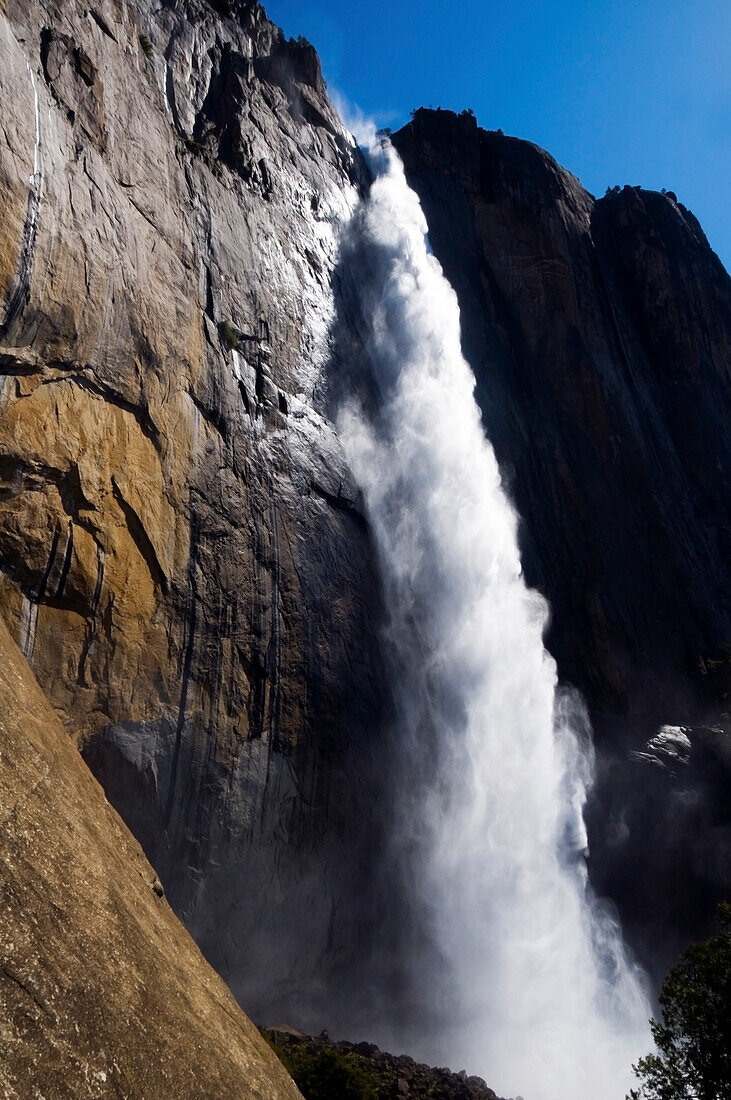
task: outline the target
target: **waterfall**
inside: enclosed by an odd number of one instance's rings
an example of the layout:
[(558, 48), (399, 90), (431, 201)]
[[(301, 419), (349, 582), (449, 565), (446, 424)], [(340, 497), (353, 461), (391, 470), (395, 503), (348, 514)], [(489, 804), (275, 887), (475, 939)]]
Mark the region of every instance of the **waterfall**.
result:
[(375, 176), (369, 197), (348, 229), (368, 261), (358, 275), (365, 342), (376, 387), (367, 400), (345, 404), (338, 425), (376, 539), (389, 614), (384, 636), (397, 689), (394, 844), (429, 935), (415, 938), (411, 963), (413, 1005), (424, 1007), (424, 1030), (409, 1052), (432, 1062), (483, 1074), (491, 1086), (507, 1095), (521, 1092), (527, 1100), (621, 1100), (631, 1083), (631, 1062), (648, 1047), (648, 1006), (641, 974), (626, 956), (617, 924), (592, 896), (587, 882), (582, 808), (592, 771), (591, 737), (578, 698), (558, 689), (555, 663), (543, 646), (547, 604), (523, 581), (516, 520), (473, 396), (475, 379), (461, 353), (458, 301), (428, 246), (426, 221), (394, 149), (384, 142), (369, 150)]

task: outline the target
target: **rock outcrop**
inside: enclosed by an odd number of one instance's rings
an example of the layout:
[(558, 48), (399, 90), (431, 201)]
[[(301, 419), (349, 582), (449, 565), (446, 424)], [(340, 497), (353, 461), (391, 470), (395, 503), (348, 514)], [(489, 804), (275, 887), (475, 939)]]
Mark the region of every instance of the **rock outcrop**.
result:
[[(580, 689), (589, 703), (600, 754), (600, 781), (591, 815), (595, 881), (621, 903), (648, 954), (657, 945), (659, 928), (681, 927), (690, 935), (701, 910), (711, 918), (710, 896), (729, 890), (728, 752), (717, 755), (714, 785), (709, 787), (708, 740), (689, 751), (689, 766), (676, 774), (679, 785), (670, 798), (665, 774), (648, 782), (647, 768), (626, 758), (627, 748), (639, 751), (660, 726), (717, 724), (728, 711), (731, 627), (729, 596), (731, 465), (728, 432), (731, 394), (731, 281), (692, 214), (674, 196), (624, 186), (597, 201), (546, 152), (524, 141), (480, 129), (471, 114), (421, 110), (393, 139), (426, 214), (432, 246), (460, 300), (463, 350), (476, 374), (476, 397), (519, 515), (525, 575), (551, 601), (552, 619), (547, 642), (563, 678)], [(675, 940), (661, 960), (661, 968), (676, 949)]]
[(481, 1078), (462, 1071), (455, 1073), (444, 1067), (429, 1067), (406, 1055), (395, 1056), (380, 1050), (375, 1044), (364, 1042), (332, 1041), (326, 1033), (315, 1037), (305, 1035), (287, 1025), (263, 1030), (264, 1034), (296, 1078), (332, 1086), (339, 1076), (341, 1081), (354, 1080), (361, 1094), (375, 1100), (391, 1100), (396, 1097), (405, 1100), (501, 1100)]
[(294, 1100), (301, 1095), (282, 1066), (171, 911), (153, 868), (89, 771), (0, 619), (0, 817), (2, 824), (0, 847), (0, 1091), (11, 1100), (37, 1096), (73, 1100), (112, 1097), (230, 1098), (234, 1100)]

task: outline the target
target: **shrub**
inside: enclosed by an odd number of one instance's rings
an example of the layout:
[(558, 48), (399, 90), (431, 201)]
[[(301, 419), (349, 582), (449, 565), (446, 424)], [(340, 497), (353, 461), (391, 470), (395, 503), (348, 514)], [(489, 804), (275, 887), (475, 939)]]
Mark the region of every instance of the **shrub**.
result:
[(348, 1063), (345, 1057), (337, 1051), (331, 1049), (295, 1059), (291, 1074), (306, 1100), (377, 1100), (376, 1094), (368, 1084), (363, 1074), (356, 1068)]
[(227, 319), (219, 324), (219, 333), (224, 344), (231, 350), (237, 350), (239, 346), (239, 339), (236, 331), (233, 326)]
[(144, 34), (139, 34), (139, 43), (146, 57), (149, 59), (153, 56), (153, 46), (151, 41), (148, 36)]
[(351, 1063), (347, 1056), (332, 1048), (288, 1053), (276, 1045), (268, 1035), (264, 1033), (266, 1039), (297, 1085), (305, 1100), (378, 1100), (378, 1095), (361, 1070)]

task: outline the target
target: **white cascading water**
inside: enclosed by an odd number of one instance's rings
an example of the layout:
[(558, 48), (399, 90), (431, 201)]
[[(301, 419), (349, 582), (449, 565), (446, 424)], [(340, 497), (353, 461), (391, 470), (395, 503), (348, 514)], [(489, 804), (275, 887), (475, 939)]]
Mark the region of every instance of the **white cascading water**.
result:
[(418, 997), (431, 1014), (443, 1002), (443, 1016), (411, 1053), (482, 1075), (505, 1096), (521, 1092), (527, 1100), (621, 1100), (632, 1083), (631, 1063), (647, 1049), (649, 1009), (641, 973), (627, 960), (618, 927), (592, 897), (586, 879), (582, 807), (592, 768), (591, 741), (575, 699), (558, 691), (555, 663), (543, 646), (546, 602), (527, 587), (521, 572), (516, 515), (502, 487), (495, 455), (485, 436), (474, 395), (475, 378), (461, 354), (458, 300), (428, 248), (425, 219), (394, 150), (385, 142), (369, 150), (376, 178), (356, 228), (370, 256), (367, 344), (380, 395), (375, 413), (352, 405), (343, 410), (338, 426), (377, 541), (390, 615), (386, 638), (398, 678), (400, 766), (404, 793), (398, 802), (398, 839), (411, 862), (411, 875), (442, 965), (417, 957), (412, 961)]

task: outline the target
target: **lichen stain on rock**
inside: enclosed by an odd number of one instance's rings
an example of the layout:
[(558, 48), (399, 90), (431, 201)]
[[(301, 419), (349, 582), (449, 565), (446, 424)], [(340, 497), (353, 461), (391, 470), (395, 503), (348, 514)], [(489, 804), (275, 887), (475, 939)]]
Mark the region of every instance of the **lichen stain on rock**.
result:
[[(57, 681), (57, 667), (77, 669), (63, 706), (83, 730), (87, 721), (75, 688), (78, 681), (130, 685), (125, 703), (130, 718), (143, 719), (171, 693), (166, 688), (169, 641), (159, 607), (173, 575), (186, 567), (187, 545), (181, 525), (168, 501), (158, 452), (131, 413), (78, 386), (73, 379), (63, 377), (38, 383), (29, 394), (13, 402), (3, 417), (0, 434), (5, 455), (0, 540), (5, 567), (29, 595), (44, 603), (38, 621), (35, 660), (38, 673)], [(98, 625), (99, 639), (85, 652), (86, 632), (70, 629), (64, 638), (70, 612)], [(46, 655), (43, 639), (47, 628), (51, 628), (55, 642)], [(63, 535), (63, 546), (54, 548), (55, 561), (48, 562), (54, 538)], [(101, 554), (105, 566), (102, 590), (97, 592)], [(149, 692), (136, 692), (134, 684), (158, 685)], [(74, 537), (65, 562), (70, 529)], [(179, 457), (185, 463), (187, 452), (182, 448)], [(58, 573), (65, 572), (62, 590)]]

